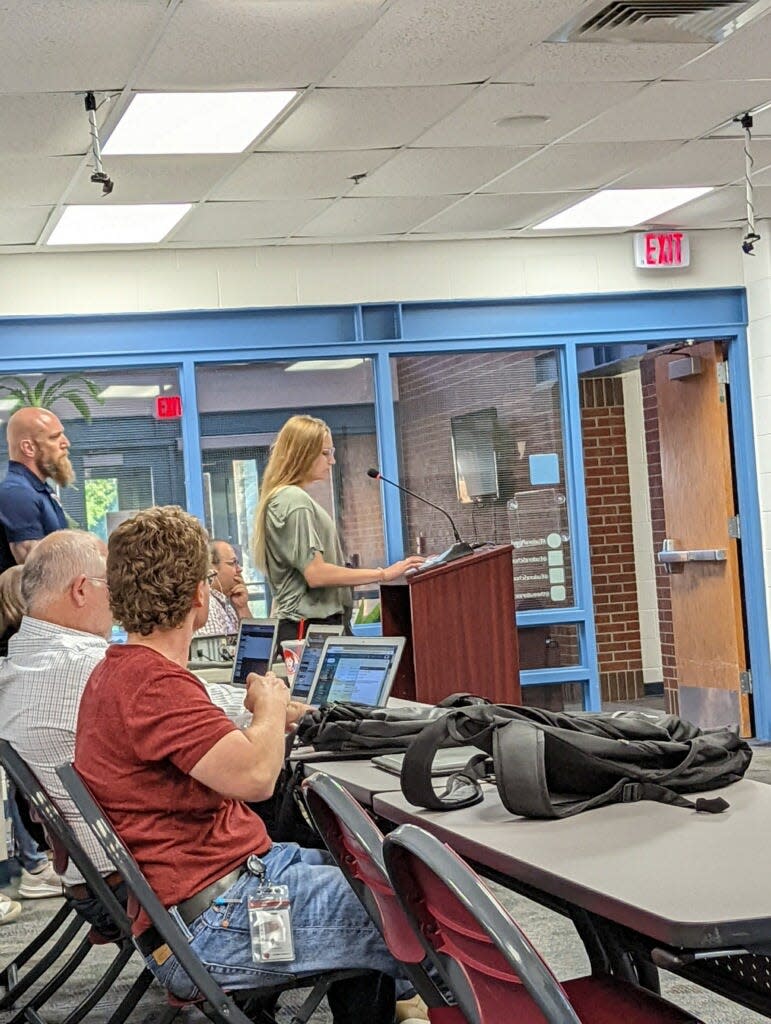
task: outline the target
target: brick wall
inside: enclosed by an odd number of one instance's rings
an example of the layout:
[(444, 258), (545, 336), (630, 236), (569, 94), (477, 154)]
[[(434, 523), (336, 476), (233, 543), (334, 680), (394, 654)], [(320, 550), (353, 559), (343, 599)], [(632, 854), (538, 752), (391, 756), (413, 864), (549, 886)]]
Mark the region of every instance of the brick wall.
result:
[(581, 379), (581, 410), (589, 535), (600, 682), (603, 700), (631, 700), (644, 696), (644, 687), (635, 566), (635, 561), (622, 383), (619, 377)]
[[(661, 551), (666, 535), (666, 528), (663, 496), (657, 400), (655, 381), (655, 357), (649, 357), (642, 360), (640, 366), (642, 389), (652, 529), (654, 551)], [(663, 677), (666, 709), (669, 713), (678, 714), (679, 708), (672, 613), (669, 576), (662, 565), (657, 564), (655, 572), (658, 605)]]
[(340, 469), (336, 476), (338, 491), (338, 528), (346, 559), (358, 554), (361, 567), (383, 566), (385, 557), (380, 493), (378, 484), (366, 476), (366, 470), (373, 465), (377, 465), (377, 444), (374, 434), (348, 435), (344, 436), (339, 431), (336, 437), (336, 459)]

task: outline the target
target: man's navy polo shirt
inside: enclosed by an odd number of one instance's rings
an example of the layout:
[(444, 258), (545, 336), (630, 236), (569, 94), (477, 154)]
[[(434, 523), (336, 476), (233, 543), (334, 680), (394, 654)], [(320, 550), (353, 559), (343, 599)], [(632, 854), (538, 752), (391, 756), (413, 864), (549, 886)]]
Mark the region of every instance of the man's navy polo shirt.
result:
[(0, 572), (17, 563), (8, 545), (30, 540), (38, 540), (57, 530), (66, 528), (67, 524), (65, 513), (48, 484), (40, 479), (22, 464), (11, 460), (8, 465), (7, 476), (0, 484)]

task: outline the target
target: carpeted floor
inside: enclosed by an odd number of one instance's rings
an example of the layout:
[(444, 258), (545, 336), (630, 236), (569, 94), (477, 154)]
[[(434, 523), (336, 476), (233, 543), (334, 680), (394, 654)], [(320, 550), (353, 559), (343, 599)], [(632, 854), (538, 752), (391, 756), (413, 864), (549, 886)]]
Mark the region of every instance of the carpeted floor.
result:
[[(559, 977), (565, 979), (587, 973), (588, 965), (582, 945), (572, 926), (566, 919), (506, 890), (496, 888), (496, 892)], [(693, 1013), (707, 1024), (760, 1024), (768, 1019), (662, 971), (662, 987), (666, 996)], [(44, 1005), (43, 1014), (46, 1024), (60, 1024), (100, 975), (113, 955), (113, 947), (101, 947), (93, 950), (60, 992)], [(23, 901), (23, 912), (18, 921), (0, 928), (0, 968), (34, 936), (60, 905), (59, 899)], [(129, 964), (120, 980), (87, 1018), (89, 1024), (104, 1024), (140, 970), (141, 966), (138, 954)], [(162, 991), (153, 985), (130, 1018), (130, 1024), (155, 1024), (166, 1006)], [(749, 776), (763, 782), (771, 782), (771, 745), (757, 745)], [(197, 1009), (188, 1009), (177, 1019), (182, 1024), (199, 1024), (207, 1019)], [(282, 1001), (288, 1004), (279, 1019), (289, 1020), (291, 1015), (289, 1008), (302, 1000), (301, 991), (286, 994)], [(324, 1003), (312, 1019), (314, 1024), (329, 1024), (331, 1018)], [(14, 1016), (13, 1012), (0, 1013), (0, 1024), (8, 1024)], [(7, 887), (2, 890), (13, 896), (14, 887)]]

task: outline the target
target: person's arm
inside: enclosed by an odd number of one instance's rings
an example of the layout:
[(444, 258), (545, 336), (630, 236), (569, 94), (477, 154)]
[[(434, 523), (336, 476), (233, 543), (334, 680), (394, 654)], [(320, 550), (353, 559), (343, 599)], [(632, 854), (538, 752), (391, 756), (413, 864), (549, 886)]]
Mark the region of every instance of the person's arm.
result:
[(226, 734), (191, 768), (189, 774), (199, 782), (223, 796), (253, 802), (263, 801), (271, 796), (284, 759), (285, 745), (284, 738), (290, 694), (284, 682), (271, 673), (263, 677), (253, 674), (249, 676), (244, 704), (252, 714), (252, 721), (246, 728)]
[(303, 574), (309, 587), (340, 586), (355, 586), (393, 581), (404, 574), (407, 570), (416, 568), (423, 563), (424, 558), (420, 556), (410, 556), (384, 568), (380, 567), (373, 569), (354, 569), (325, 562), (318, 550), (311, 561), (304, 569)]
[(9, 542), (9, 546), (17, 564), (23, 564), (34, 546), (39, 543), (39, 539), (33, 539), (17, 542)]

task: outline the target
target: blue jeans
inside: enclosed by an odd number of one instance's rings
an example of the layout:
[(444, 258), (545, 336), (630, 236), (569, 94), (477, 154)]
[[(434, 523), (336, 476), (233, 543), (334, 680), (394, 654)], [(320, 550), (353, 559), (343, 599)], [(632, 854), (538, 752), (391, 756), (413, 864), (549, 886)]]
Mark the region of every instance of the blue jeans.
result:
[[(262, 858), (268, 882), (289, 886), (295, 959), (289, 963), (255, 963), (252, 959), (246, 900), (261, 887), (261, 879), (246, 872), (222, 897), (223, 905), (212, 905), (188, 926), (193, 937), (190, 944), (216, 981), (227, 990), (249, 989), (291, 982), (294, 978), (334, 970), (360, 968), (397, 978), (402, 970), (388, 951), (382, 938), (343, 875), (325, 851), (305, 849), (291, 843), (277, 844)], [(145, 963), (164, 988), (180, 999), (189, 1000), (196, 998), (197, 990), (174, 956), (159, 967), (149, 955)], [(370, 1024), (376, 1019), (371, 1002), (362, 1006), (361, 1012)], [(393, 1018), (393, 986), (385, 1020)], [(348, 1019), (346, 1014), (339, 1016), (333, 1009), (334, 1020)]]
[(16, 800), (16, 794), (14, 785), (9, 778), (8, 782), (9, 794), (9, 806), (15, 842), (15, 854), (22, 867), (28, 871), (35, 871), (48, 862), (47, 854), (40, 850), (37, 843), (27, 830), (22, 819)]

